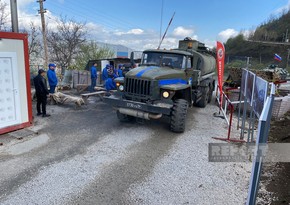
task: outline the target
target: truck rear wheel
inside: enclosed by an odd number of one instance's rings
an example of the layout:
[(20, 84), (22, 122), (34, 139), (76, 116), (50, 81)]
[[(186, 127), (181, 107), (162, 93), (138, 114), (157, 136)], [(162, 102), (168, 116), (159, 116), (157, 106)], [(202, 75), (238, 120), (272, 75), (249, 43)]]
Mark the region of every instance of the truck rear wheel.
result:
[(187, 115), (188, 103), (186, 100), (182, 99), (177, 99), (174, 103), (172, 110), (170, 122), (170, 127), (171, 131), (181, 133), (182, 131), (183, 133), (185, 129), (186, 115)]
[(206, 87), (202, 87), (201, 89), (202, 95), (201, 99), (197, 102), (197, 106), (200, 107), (204, 108), (204, 106), (205, 108), (209, 100), (209, 92), (210, 94), (209, 89), (209, 88), (207, 85)]
[(212, 100), (213, 88), (210, 88), (209, 92), (208, 96), (209, 94), (208, 98), (208, 102), (209, 104)]
[(117, 109), (117, 116), (120, 122), (128, 122), (133, 121), (134, 117), (132, 116), (127, 115), (120, 113)]

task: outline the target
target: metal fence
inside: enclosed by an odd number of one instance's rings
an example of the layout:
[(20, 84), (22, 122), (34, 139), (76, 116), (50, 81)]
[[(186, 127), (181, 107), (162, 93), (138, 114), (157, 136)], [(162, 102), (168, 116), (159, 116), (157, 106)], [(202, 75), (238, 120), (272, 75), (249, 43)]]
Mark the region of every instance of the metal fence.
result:
[[(251, 143), (255, 141), (256, 145), (250, 181), (247, 201), (247, 205), (256, 205), (256, 200), (262, 166), (265, 148), (261, 146), (267, 143), (274, 102), (274, 98), (276, 87), (274, 83), (268, 83), (268, 82), (247, 69), (243, 69), (242, 79), (239, 96), (239, 101), (231, 101), (226, 92), (220, 93), (217, 88), (217, 100), (220, 106), (220, 110), (225, 118), (228, 125), (228, 138), (213, 138), (215, 139), (232, 142), (244, 142)], [(240, 130), (240, 139), (233, 139), (230, 137), (232, 126), (233, 109), (234, 105), (238, 105), (238, 116), (237, 129)], [(258, 123), (258, 129), (254, 128)], [(247, 137), (245, 140), (245, 133), (247, 133)]]
[(260, 177), (262, 168), (263, 160), (263, 156), (265, 156), (265, 153), (262, 153), (266, 150), (262, 148), (261, 144), (263, 144), (267, 143), (270, 126), (271, 117), (274, 100), (275, 88), (274, 84), (272, 84), (270, 96), (267, 99), (264, 106), (260, 116), (259, 119), (258, 132), (256, 142), (256, 147), (255, 152), (252, 169), (249, 187), (247, 202), (247, 205), (255, 205), (256, 203), (256, 199), (259, 186)]

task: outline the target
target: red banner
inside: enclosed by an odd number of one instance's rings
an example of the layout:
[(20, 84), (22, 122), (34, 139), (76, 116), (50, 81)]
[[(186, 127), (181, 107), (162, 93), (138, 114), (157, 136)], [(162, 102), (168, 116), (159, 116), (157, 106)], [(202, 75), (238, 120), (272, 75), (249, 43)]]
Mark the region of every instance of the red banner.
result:
[(225, 51), (224, 44), (218, 41), (217, 42), (217, 60), (217, 70), (218, 80), (218, 84), (220, 92), (220, 105), (222, 105), (222, 88), (223, 84), (224, 70)]

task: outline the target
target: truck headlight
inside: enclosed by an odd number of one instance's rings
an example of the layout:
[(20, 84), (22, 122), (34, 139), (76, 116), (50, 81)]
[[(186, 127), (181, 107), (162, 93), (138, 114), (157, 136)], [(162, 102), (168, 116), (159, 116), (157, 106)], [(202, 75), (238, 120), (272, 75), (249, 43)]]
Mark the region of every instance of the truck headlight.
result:
[(167, 91), (163, 91), (162, 95), (164, 99), (165, 98), (168, 98), (170, 95), (171, 94)]
[(122, 85), (120, 85), (119, 88), (120, 91), (124, 91), (124, 86)]

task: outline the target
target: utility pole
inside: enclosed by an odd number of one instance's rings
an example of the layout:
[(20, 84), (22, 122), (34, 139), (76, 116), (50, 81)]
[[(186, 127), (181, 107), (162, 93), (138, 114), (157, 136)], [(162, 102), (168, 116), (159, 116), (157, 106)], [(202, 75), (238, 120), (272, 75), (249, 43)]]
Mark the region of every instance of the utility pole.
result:
[(287, 58), (286, 65), (286, 69), (288, 69), (289, 61), (290, 49), (287, 49), (288, 53), (287, 51)]
[(43, 2), (46, 0), (39, 0), (36, 2), (38, 2), (40, 6), (40, 10), (38, 11), (41, 16), (42, 32), (43, 37), (44, 53), (45, 57), (44, 62), (44, 66), (47, 66), (48, 64), (48, 55), (47, 46), (46, 29), (44, 13), (46, 13), (46, 9), (43, 8)]
[(13, 32), (19, 33), (17, 32), (19, 32), (18, 23), (17, 5), (17, 0), (10, 0), (11, 15), (12, 31)]
[(250, 65), (251, 67), (250, 60), (252, 57), (247, 57), (246, 55), (246, 59), (247, 69), (249, 69)]

